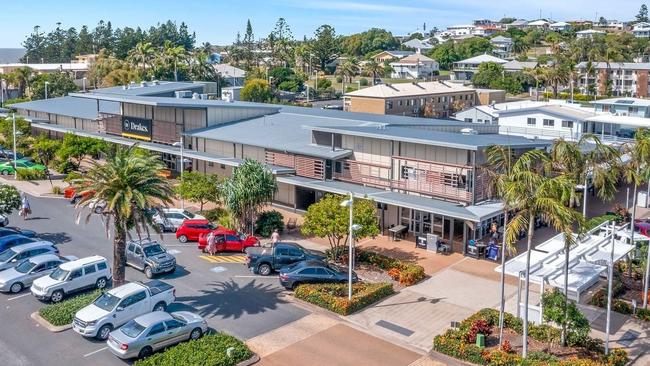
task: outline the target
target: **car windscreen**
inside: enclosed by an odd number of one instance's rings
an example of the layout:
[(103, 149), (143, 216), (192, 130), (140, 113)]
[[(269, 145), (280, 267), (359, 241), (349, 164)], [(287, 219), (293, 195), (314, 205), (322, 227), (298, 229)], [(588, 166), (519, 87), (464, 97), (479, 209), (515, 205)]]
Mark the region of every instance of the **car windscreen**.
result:
[(24, 274), (27, 273), (33, 269), (37, 264), (30, 262), (32, 261), (27, 260), (22, 262), (15, 267), (15, 270), (19, 272)]
[(119, 329), (122, 333), (131, 338), (135, 338), (139, 336), (146, 328), (134, 320), (131, 320)]
[(54, 279), (55, 280), (62, 281), (68, 276), (69, 272), (69, 271), (61, 269), (62, 268), (57, 268), (55, 271), (50, 274), (50, 278)]
[(144, 247), (144, 252), (147, 257), (158, 255), (166, 252), (165, 251), (160, 245), (152, 245), (150, 246)]
[(106, 311), (112, 311), (121, 299), (107, 292), (103, 294), (94, 301), (94, 305)]
[(194, 214), (186, 210), (182, 212), (184, 213), (183, 214), (189, 218), (192, 219), (196, 216)]
[(15, 256), (17, 253), (11, 249), (8, 249), (0, 253), (0, 262), (6, 262)]

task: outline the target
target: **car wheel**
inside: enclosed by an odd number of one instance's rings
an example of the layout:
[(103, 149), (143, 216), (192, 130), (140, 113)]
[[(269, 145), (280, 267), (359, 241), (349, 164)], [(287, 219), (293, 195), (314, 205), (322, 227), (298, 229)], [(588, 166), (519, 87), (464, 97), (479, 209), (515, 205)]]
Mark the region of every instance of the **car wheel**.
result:
[(95, 287), (98, 289), (103, 289), (105, 288), (107, 284), (107, 280), (106, 279), (102, 277), (97, 280), (96, 283)]
[(0, 226), (3, 226), (4, 227), (9, 225), (9, 219), (6, 217), (5, 217), (2, 222), (1, 224), (0, 222)]
[(263, 276), (268, 276), (271, 272), (271, 266), (268, 264), (264, 263), (259, 266), (258, 269), (259, 274)]
[(139, 359), (143, 359), (148, 357), (152, 355), (153, 351), (151, 347), (149, 346), (145, 346), (147, 347), (142, 348), (139, 353), (138, 356)]
[(10, 292), (13, 293), (18, 293), (22, 291), (23, 289), (23, 284), (19, 282), (12, 284), (10, 288)]
[(182, 243), (187, 243), (188, 241), (188, 237), (185, 235), (180, 235), (178, 238), (178, 240)]
[(101, 206), (96, 206), (93, 208), (93, 212), (96, 214), (100, 214), (103, 213), (103, 207)]
[(199, 339), (202, 335), (202, 330), (199, 328), (194, 328), (190, 334), (190, 340), (195, 340)]
[(299, 282), (294, 282), (291, 287), (291, 290), (294, 290), (300, 285), (302, 284)]
[(51, 301), (54, 303), (57, 303), (63, 300), (64, 295), (63, 291), (59, 290), (58, 290), (54, 292), (51, 297)]
[(99, 329), (97, 333), (96, 338), (103, 341), (103, 340), (107, 340), (111, 331), (113, 330), (113, 328), (110, 324), (106, 324)]
[(146, 266), (144, 270), (144, 272), (147, 278), (149, 279), (153, 278), (153, 274), (152, 270), (150, 266)]
[(163, 224), (159, 224), (158, 227), (159, 231), (162, 233), (166, 232), (165, 231), (165, 226)]
[(158, 302), (154, 307), (152, 311), (154, 312), (159, 311), (165, 311), (166, 309), (166, 304), (163, 302)]
[(2, 170), (1, 173), (3, 175), (8, 175), (9, 174), (8, 170)]

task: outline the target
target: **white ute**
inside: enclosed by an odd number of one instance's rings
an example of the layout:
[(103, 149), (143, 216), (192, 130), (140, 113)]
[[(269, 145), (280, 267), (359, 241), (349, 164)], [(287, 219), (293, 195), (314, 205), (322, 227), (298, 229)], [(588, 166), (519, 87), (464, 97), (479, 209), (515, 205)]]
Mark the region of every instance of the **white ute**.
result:
[(73, 330), (86, 337), (94, 337), (101, 340), (106, 340), (112, 330), (141, 315), (154, 311), (165, 311), (167, 306), (175, 301), (175, 289), (170, 285), (162, 281), (154, 280), (146, 283), (138, 282), (128, 283), (113, 289), (101, 295), (91, 304), (83, 308), (76, 313), (73, 322)]

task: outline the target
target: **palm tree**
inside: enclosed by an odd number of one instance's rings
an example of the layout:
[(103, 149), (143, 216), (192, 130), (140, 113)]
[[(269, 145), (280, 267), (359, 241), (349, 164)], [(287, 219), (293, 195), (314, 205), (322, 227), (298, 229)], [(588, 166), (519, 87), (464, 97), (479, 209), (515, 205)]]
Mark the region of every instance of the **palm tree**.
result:
[(209, 63), (209, 54), (199, 50), (192, 52), (186, 60), (188, 64), (188, 72), (191, 80), (214, 81), (218, 81), (219, 76), (216, 70), (213, 65)]
[(147, 66), (150, 65), (154, 57), (154, 48), (150, 42), (139, 42), (134, 48), (129, 51), (128, 59), (136, 68), (141, 65), (141, 74), (145, 76), (146, 72)]
[(187, 53), (183, 46), (174, 45), (171, 41), (165, 40), (162, 51), (159, 56), (160, 63), (165, 67), (173, 65), (174, 71), (174, 77), (175, 81), (178, 81), (178, 63), (186, 59)]
[(527, 248), (525, 278), (524, 310), (523, 321), (523, 347), (522, 356), (526, 358), (528, 347), (527, 341), (528, 335), (528, 318), (530, 263), (535, 224), (535, 220), (539, 217), (549, 223), (558, 231), (563, 230), (574, 214), (572, 209), (568, 208), (564, 203), (569, 199), (571, 192), (574, 188), (574, 183), (570, 178), (562, 174), (551, 176), (549, 170), (550, 160), (544, 151), (536, 150), (531, 150), (519, 157), (512, 167), (512, 173), (503, 190), (504, 201), (508, 202), (516, 213), (506, 227), (506, 241), (514, 243), (521, 231), (527, 230)]
[[(125, 254), (126, 238), (130, 235), (129, 230), (135, 229), (139, 235), (143, 230), (148, 233), (147, 223), (151, 220), (144, 214), (146, 210), (163, 205), (171, 204), (173, 195), (173, 189), (167, 180), (158, 174), (163, 167), (159, 158), (154, 155), (149, 155), (138, 151), (136, 145), (127, 148), (118, 146), (110, 155), (104, 163), (92, 162), (92, 167), (84, 177), (73, 182), (76, 188), (84, 197), (78, 202), (76, 207), (88, 207), (97, 202), (106, 202), (106, 207), (103, 212), (104, 224), (107, 236), (112, 226), (113, 232), (113, 283), (118, 286), (125, 282)], [(90, 219), (92, 212), (86, 216), (86, 222)]]
[(536, 100), (538, 100), (539, 92), (539, 86), (540, 84), (544, 84), (546, 81), (546, 75), (547, 75), (543, 67), (537, 67), (533, 68), (525, 68), (523, 71), (524, 74), (529, 76), (533, 78), (535, 80), (536, 84)]
[(353, 79), (358, 73), (360, 68), (358, 59), (354, 57), (350, 57), (344, 62), (339, 66), (339, 71), (343, 78), (348, 78), (351, 84)]
[(16, 68), (16, 69), (8, 75), (8, 82), (18, 86), (19, 91), (19, 95), (21, 98), (25, 96), (26, 91), (29, 86), (29, 82), (31, 81), (34, 74), (33, 69), (26, 66)]
[(377, 79), (377, 75), (383, 74), (384, 70), (384, 69), (383, 65), (379, 63), (374, 60), (370, 60), (365, 64), (363, 68), (365, 72), (372, 76), (373, 80), (372, 83), (375, 84), (375, 80)]

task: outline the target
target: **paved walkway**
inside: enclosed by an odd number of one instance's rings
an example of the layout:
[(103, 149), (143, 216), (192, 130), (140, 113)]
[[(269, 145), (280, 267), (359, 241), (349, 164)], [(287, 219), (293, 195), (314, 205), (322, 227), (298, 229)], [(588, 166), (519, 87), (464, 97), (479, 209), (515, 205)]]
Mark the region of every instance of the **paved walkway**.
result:
[(61, 179), (52, 179), (52, 181), (46, 180), (24, 181), (14, 180), (13, 176), (0, 176), (0, 183), (12, 185), (21, 191), (33, 196), (44, 197), (63, 197), (52, 194), (53, 186), (59, 186), (62, 190), (69, 186)]

